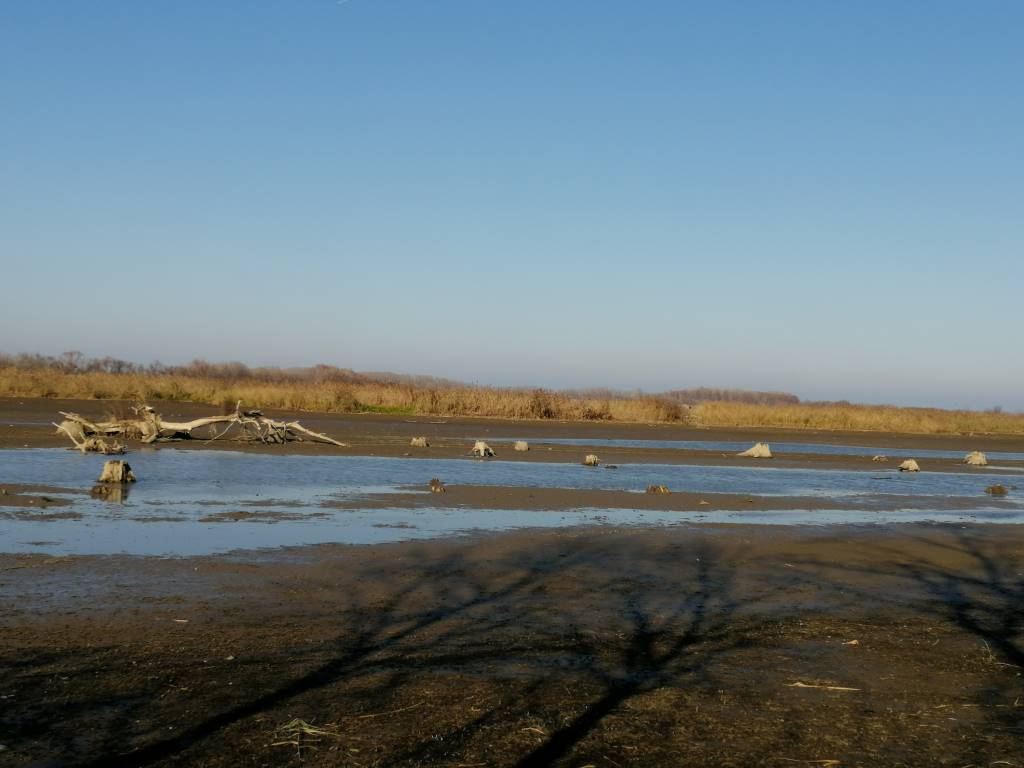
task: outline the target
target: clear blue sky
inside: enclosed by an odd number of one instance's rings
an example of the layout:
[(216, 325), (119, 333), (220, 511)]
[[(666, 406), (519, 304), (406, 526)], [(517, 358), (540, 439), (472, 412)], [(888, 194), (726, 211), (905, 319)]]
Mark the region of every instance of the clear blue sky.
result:
[(428, 373), (488, 383), (657, 389), (698, 385), (785, 389), (809, 398), (1024, 409), (1024, 44), (1024, 2), (777, 2), (385, 0), (120, 1), (0, 0), (0, 350), (108, 354), (140, 361), (183, 362), (195, 357), (287, 366), (324, 362), (360, 369)]

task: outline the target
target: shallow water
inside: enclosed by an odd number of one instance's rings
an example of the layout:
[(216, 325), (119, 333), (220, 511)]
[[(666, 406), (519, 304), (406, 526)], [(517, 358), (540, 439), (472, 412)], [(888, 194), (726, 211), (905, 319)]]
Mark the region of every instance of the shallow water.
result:
[[(498, 437), (489, 439), (496, 447), (500, 443), (512, 442), (525, 439), (533, 445), (605, 446), (611, 448), (642, 448), (710, 451), (735, 454), (750, 448), (754, 442), (629, 439), (549, 438), (535, 439)], [(967, 451), (936, 450), (908, 448), (886, 448), (849, 445), (779, 442), (769, 441), (773, 454), (782, 459), (786, 453), (837, 456), (866, 456), (885, 455), (892, 459), (914, 458), (919, 459), (935, 458), (962, 459)], [(989, 461), (1024, 461), (1024, 452), (985, 452)]]
[[(80, 512), (81, 519), (52, 521), (0, 519), (0, 551), (79, 554), (194, 555), (246, 549), (334, 542), (364, 544), (525, 527), (556, 527), (582, 525), (667, 525), (698, 522), (786, 524), (873, 523), (931, 521), (1024, 522), (1024, 507), (1011, 496), (1013, 508), (957, 509), (947, 498), (982, 498), (984, 487), (1006, 477), (983, 472), (902, 474), (890, 469), (875, 473), (762, 467), (716, 467), (638, 464), (611, 470), (574, 465), (520, 462), (320, 456), (311, 457), (145, 448), (127, 456), (138, 478), (124, 503), (109, 503), (74, 494), (72, 507), (50, 508), (48, 512)], [(435, 475), (451, 485), (465, 484), (641, 490), (653, 482), (678, 490), (814, 497), (853, 501), (878, 494), (935, 497), (935, 509), (878, 511), (848, 510), (801, 510), (762, 512), (660, 512), (629, 510), (471, 510), (446, 508), (339, 510), (324, 505), (339, 498), (392, 490), (405, 485), (423, 486)], [(61, 449), (0, 451), (0, 481), (87, 489), (98, 476), (105, 458)], [(258, 516), (246, 520), (214, 521), (210, 517), (238, 511)]]

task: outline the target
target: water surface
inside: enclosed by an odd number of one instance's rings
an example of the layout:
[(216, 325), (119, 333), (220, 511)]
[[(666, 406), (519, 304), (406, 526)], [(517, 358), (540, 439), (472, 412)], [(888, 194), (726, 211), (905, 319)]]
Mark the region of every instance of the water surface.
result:
[[(652, 464), (623, 465), (617, 471), (566, 464), (445, 459), (274, 455), (220, 451), (161, 449), (142, 449), (126, 456), (139, 479), (123, 503), (112, 503), (72, 494), (73, 506), (49, 510), (78, 513), (80, 519), (51, 521), (14, 519), (0, 506), (0, 551), (75, 554), (190, 555), (245, 549), (327, 543), (365, 544), (526, 527), (544, 528), (583, 525), (672, 525), (699, 522), (785, 524), (874, 523), (934, 521), (1024, 523), (1024, 509), (1014, 495), (1006, 505), (963, 511), (952, 501), (959, 498), (982, 499), (984, 486), (1006, 479), (996, 472), (906, 474), (883, 468), (876, 473), (770, 467), (716, 467)], [(764, 512), (663, 512), (622, 509), (536, 510), (475, 510), (446, 508), (338, 510), (329, 505), (334, 500), (397, 490), (408, 485), (423, 487), (432, 476), (451, 484), (503, 485), (638, 491), (655, 482), (679, 491), (808, 497), (851, 502), (882, 494), (935, 498), (934, 509), (866, 511), (813, 509)], [(23, 483), (83, 489), (92, 485), (106, 459), (62, 449), (0, 450), (0, 483)], [(229, 518), (242, 512), (246, 519)]]

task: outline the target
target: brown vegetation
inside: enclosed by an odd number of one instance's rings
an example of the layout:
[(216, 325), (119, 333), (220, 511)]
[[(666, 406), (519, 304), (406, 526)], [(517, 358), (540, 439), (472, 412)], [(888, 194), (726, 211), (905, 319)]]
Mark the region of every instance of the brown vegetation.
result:
[[(323, 365), (302, 369), (250, 368), (241, 363), (212, 364), (197, 360), (186, 366), (140, 366), (111, 358), (89, 360), (70, 352), (58, 358), (0, 355), (0, 396), (72, 398), (150, 402), (164, 400), (204, 403), (231, 409), (238, 399), (253, 407), (336, 413), (360, 412), (578, 421), (601, 420), (646, 423), (677, 423), (716, 428), (764, 428), (931, 434), (1024, 434), (1024, 414), (1003, 413), (997, 409), (985, 412), (855, 405), (848, 403), (801, 403), (792, 395), (726, 390), (677, 390), (661, 395), (594, 390), (571, 392), (472, 386), (430, 377), (380, 373), (368, 374)], [(698, 396), (721, 396), (721, 401), (701, 401)]]
[(170, 400), (207, 403), (220, 407), (241, 400), (254, 408), (331, 413), (379, 413), (493, 417), (509, 419), (557, 419), (565, 421), (686, 422), (688, 409), (667, 398), (644, 395), (618, 395), (617, 400), (575, 396), (561, 392), (455, 385), (444, 380), (432, 380), (435, 386), (417, 386), (374, 380), (366, 376), (324, 366), (290, 373), (274, 369), (248, 369), (241, 364), (209, 365), (198, 361), (182, 369), (155, 368), (151, 369), (85, 366), (75, 369), (60, 365), (44, 365), (46, 358), (29, 358), (30, 365), (19, 365), (15, 358), (0, 359), (0, 394), (5, 396), (135, 400), (147, 402)]

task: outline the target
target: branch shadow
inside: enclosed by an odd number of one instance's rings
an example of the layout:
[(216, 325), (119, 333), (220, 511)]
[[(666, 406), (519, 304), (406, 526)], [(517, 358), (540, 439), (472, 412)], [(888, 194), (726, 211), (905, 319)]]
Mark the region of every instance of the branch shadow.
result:
[[(304, 649), (288, 666), (320, 661), (313, 668), (282, 683), (267, 679), (261, 692), (203, 717), (172, 736), (153, 738), (126, 753), (123, 728), (142, 705), (133, 699), (91, 752), (63, 764), (85, 768), (150, 766), (179, 756), (187, 750), (211, 746), (210, 741), (232, 725), (289, 706), (307, 694), (375, 674), (374, 704), (406, 688), (417, 675), (435, 670), (489, 674), (513, 663), (528, 679), (505, 705), (529, 708), (532, 695), (554, 674), (566, 674), (596, 693), (564, 724), (508, 762), (520, 766), (553, 764), (572, 756), (604, 720), (636, 696), (658, 690), (705, 684), (715, 663), (748, 645), (756, 620), (741, 615), (751, 602), (737, 599), (732, 570), (710, 541), (650, 547), (649, 542), (625, 547), (621, 541), (594, 536), (567, 543), (546, 542), (528, 549), (517, 548), (483, 561), (462, 547), (441, 556), (413, 548), (404, 558), (416, 572), (411, 577), (387, 561), (362, 571), (339, 603), (325, 608), (335, 625), (333, 640)], [(407, 745), (391, 761), (432, 763), (469, 745), (477, 733), (501, 716), (495, 706), (431, 739)]]

